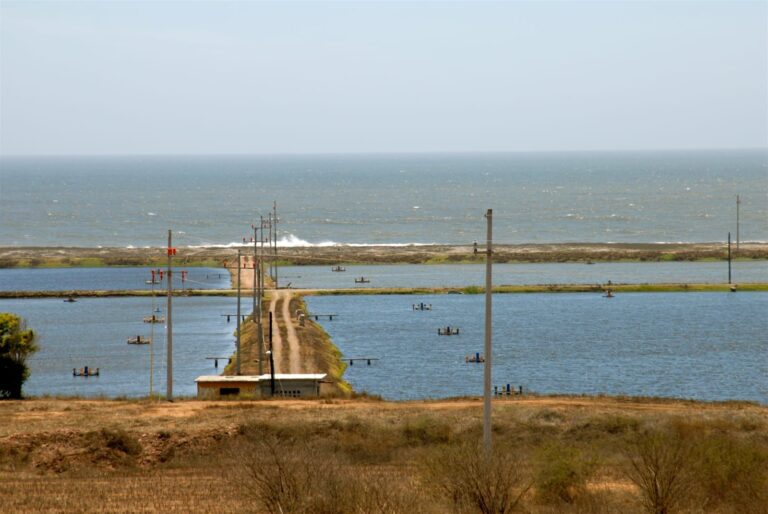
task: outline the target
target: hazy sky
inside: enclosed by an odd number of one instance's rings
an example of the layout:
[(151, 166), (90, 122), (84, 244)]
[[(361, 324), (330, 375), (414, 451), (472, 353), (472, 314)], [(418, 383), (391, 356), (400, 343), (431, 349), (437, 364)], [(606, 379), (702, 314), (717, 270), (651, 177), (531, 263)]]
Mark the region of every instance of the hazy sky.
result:
[(0, 153), (5, 154), (131, 154), (482, 151), (768, 147), (768, 3), (728, 1), (536, 2), (186, 2), (53, 2), (0, 0)]

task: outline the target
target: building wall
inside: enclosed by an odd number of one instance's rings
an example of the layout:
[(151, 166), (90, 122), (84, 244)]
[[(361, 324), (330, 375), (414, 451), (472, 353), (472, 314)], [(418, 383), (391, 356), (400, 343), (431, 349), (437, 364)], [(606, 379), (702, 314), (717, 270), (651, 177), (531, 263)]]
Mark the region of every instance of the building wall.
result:
[(252, 382), (228, 382), (224, 383), (210, 382), (198, 382), (198, 399), (218, 399), (227, 397), (227, 391), (231, 392), (234, 396), (238, 395), (247, 395), (256, 396), (261, 392), (258, 387), (258, 383)]
[[(319, 396), (319, 383), (315, 380), (276, 380), (275, 387), (275, 397), (301, 398), (310, 398)], [(260, 381), (261, 395), (267, 398), (271, 396), (271, 387), (270, 380)]]

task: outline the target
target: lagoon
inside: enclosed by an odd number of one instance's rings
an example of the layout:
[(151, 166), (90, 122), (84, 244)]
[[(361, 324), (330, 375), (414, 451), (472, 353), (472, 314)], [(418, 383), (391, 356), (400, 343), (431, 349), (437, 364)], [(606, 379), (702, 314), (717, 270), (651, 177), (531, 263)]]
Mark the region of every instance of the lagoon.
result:
[[(144, 337), (150, 337), (152, 326), (141, 320), (153, 311), (149, 298), (122, 297), (118, 298), (80, 298), (76, 303), (67, 303), (59, 299), (0, 299), (0, 312), (12, 312), (22, 316), (38, 335), (40, 350), (27, 361), (32, 372), (24, 387), (24, 395), (65, 395), (118, 397), (123, 396), (132, 397), (147, 396), (149, 389), (150, 345), (128, 345), (126, 339), (140, 334)], [(234, 323), (228, 323), (220, 314), (234, 311), (235, 299), (222, 297), (181, 297), (174, 300), (174, 394), (180, 396), (196, 396), (195, 378), (200, 375), (221, 373), (223, 364), (216, 370), (207, 356), (231, 356), (234, 350)], [(166, 394), (165, 324), (154, 324), (154, 393)], [(72, 369), (87, 366), (100, 369), (100, 377), (72, 377)], [(165, 315), (165, 302), (157, 302), (162, 309), (159, 315)]]
[[(573, 284), (604, 284), (608, 282), (637, 284), (648, 283), (726, 283), (728, 279), (727, 262), (600, 262), (589, 265), (582, 263), (513, 263), (495, 264), (493, 268), (494, 285)], [(281, 287), (289, 284), (294, 288), (383, 288), (406, 287), (463, 287), (484, 284), (485, 264), (459, 264), (413, 265), (402, 264), (398, 265), (348, 265), (345, 272), (331, 272), (332, 266), (299, 266), (281, 267), (278, 271)], [(734, 282), (768, 282), (768, 261), (739, 261), (732, 264), (732, 277)], [(362, 276), (370, 280), (369, 284), (356, 284), (353, 280)]]
[[(63, 291), (86, 290), (131, 290), (150, 289), (151, 285), (145, 283), (151, 279), (151, 267), (74, 267), (70, 268), (0, 268), (0, 291)], [(176, 267), (174, 287), (179, 288), (185, 287), (189, 289), (230, 289), (230, 276), (226, 269), (202, 267), (181, 268)], [(187, 269), (187, 280), (182, 285), (180, 269)], [(164, 281), (154, 287), (160, 291), (166, 286)]]
[[(699, 400), (750, 400), (768, 404), (768, 293), (625, 293), (610, 299), (590, 293), (494, 295), (493, 382), (498, 387), (507, 383), (540, 393), (634, 395), (691, 398)], [(354, 388), (395, 400), (482, 395), (483, 365), (465, 363), (465, 356), (483, 351), (484, 295), (390, 295), (384, 296), (307, 296), (308, 311), (341, 314), (332, 321), (322, 320), (323, 326), (345, 357), (380, 357), (371, 367), (359, 362), (348, 368), (344, 376)], [(437, 329), (448, 325), (462, 329), (458, 336), (437, 336)], [(411, 306), (422, 301), (433, 306), (432, 311), (414, 311)]]

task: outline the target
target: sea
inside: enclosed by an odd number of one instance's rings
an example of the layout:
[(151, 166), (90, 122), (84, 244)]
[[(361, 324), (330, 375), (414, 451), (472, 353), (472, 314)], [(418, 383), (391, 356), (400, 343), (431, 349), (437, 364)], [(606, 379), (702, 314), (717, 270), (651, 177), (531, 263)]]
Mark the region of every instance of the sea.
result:
[(730, 231), (736, 239), (736, 195), (740, 197), (739, 241), (768, 241), (768, 150), (629, 152), (335, 155), (292, 156), (0, 157), (0, 246), (138, 247), (166, 245), (167, 229), (173, 229), (175, 246), (236, 246), (252, 234), (251, 224), (268, 215), (276, 201), (279, 244), (285, 246), (352, 244), (402, 245), (413, 244), (465, 244), (485, 239), (485, 209), (494, 209), (494, 241), (499, 243), (638, 242), (724, 242)]

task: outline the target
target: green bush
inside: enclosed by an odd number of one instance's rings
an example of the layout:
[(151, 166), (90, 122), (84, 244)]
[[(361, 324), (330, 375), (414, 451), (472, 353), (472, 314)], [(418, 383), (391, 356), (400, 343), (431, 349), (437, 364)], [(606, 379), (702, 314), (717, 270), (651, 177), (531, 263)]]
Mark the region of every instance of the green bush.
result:
[(421, 416), (413, 420), (408, 420), (403, 427), (402, 432), (405, 439), (410, 444), (428, 445), (446, 443), (451, 440), (453, 433), (451, 426), (443, 421), (430, 416)]
[(736, 513), (752, 513), (765, 512), (765, 508), (768, 503), (768, 450), (751, 441), (743, 441), (727, 435), (717, 434), (702, 439), (696, 446), (697, 457), (694, 469), (694, 477), (699, 493), (703, 500), (703, 507), (707, 512), (725, 506), (731, 507)]
[(586, 484), (596, 467), (595, 459), (587, 456), (580, 450), (558, 444), (550, 444), (539, 450), (537, 457), (537, 467), (534, 480), (534, 486), (537, 499), (545, 503), (555, 503), (559, 502), (572, 503), (586, 490)]

